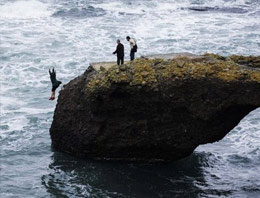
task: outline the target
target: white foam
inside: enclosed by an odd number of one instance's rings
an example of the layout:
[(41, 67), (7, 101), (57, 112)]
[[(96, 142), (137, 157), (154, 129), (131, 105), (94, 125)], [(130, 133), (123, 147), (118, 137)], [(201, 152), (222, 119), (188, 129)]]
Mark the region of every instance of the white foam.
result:
[(10, 2), (0, 6), (0, 18), (16, 18), (21, 19), (36, 18), (50, 16), (51, 14), (52, 13), (48, 10), (48, 6), (45, 4), (41, 2), (34, 0), (27, 0), (29, 1), (21, 0), (23, 1), (18, 1), (10, 3)]
[(232, 155), (237, 155), (242, 157), (249, 158), (253, 160), (259, 158), (260, 138), (260, 124), (259, 126), (260, 120), (259, 121), (260, 113), (260, 107), (245, 117), (237, 126), (220, 141), (212, 144), (202, 145), (197, 148), (196, 151), (203, 152), (210, 152), (223, 157), (227, 159)]

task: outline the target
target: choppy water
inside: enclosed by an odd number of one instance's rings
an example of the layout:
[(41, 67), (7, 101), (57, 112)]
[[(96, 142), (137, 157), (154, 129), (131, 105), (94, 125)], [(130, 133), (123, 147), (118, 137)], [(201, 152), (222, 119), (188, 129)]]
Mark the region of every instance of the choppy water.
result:
[(213, 52), (225, 55), (233, 54), (260, 55), (260, 0), (139, 0), (40, 0), (0, 0), (0, 102), (1, 108), (0, 119), (0, 149), (1, 155), (0, 168), (0, 197), (136, 197), (140, 198), (166, 197), (260, 197), (260, 108), (249, 115), (220, 142), (201, 146), (188, 158), (171, 164), (161, 165), (95, 162), (76, 158), (52, 151), (49, 130), (56, 102), (48, 101), (51, 87), (47, 69), (52, 66), (56, 67), (58, 79), (66, 83), (83, 72), (92, 61), (116, 60), (111, 54), (115, 47), (115, 40), (120, 37), (128, 51), (128, 46), (124, 39), (126, 35), (134, 36), (139, 44), (138, 56), (154, 53), (186, 52), (197, 53)]

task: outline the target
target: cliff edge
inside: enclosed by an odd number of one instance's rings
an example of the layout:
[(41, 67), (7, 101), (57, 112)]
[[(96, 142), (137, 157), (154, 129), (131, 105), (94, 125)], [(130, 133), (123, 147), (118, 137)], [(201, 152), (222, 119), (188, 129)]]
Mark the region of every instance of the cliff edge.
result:
[(207, 54), (199, 56), (187, 54), (156, 55), (140, 58), (119, 67), (111, 63), (96, 63), (91, 66), (80, 76), (68, 83), (60, 93), (50, 131), (53, 148), (75, 155), (96, 159), (109, 160), (146, 161), (173, 161), (190, 155), (198, 145), (217, 141), (221, 139), (233, 128), (238, 124), (240, 120), (250, 112), (260, 106), (260, 57), (231, 56), (225, 57), (215, 54)]

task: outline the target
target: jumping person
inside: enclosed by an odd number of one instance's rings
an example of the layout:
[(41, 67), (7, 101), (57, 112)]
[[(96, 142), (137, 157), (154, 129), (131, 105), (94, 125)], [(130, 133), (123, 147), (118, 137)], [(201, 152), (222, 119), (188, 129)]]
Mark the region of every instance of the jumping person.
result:
[(118, 38), (117, 43), (117, 47), (115, 51), (114, 50), (113, 54), (117, 54), (117, 64), (120, 65), (124, 64), (124, 45), (120, 43), (120, 41)]
[(59, 86), (62, 82), (61, 81), (57, 81), (56, 77), (56, 73), (53, 67), (52, 72), (51, 72), (49, 68), (49, 72), (52, 85), (51, 96), (49, 99), (50, 100), (54, 100), (55, 98), (55, 91)]
[(130, 59), (131, 61), (134, 60), (135, 56), (135, 54), (137, 51), (137, 47), (136, 40), (133, 38), (129, 38), (131, 37), (127, 36), (126, 39), (130, 44)]

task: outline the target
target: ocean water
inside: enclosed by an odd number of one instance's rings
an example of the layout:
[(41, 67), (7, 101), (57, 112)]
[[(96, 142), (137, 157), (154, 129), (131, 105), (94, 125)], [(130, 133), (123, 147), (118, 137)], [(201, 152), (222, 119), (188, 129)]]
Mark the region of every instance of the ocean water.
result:
[(48, 70), (51, 66), (57, 69), (57, 77), (64, 84), (84, 72), (90, 62), (116, 60), (112, 53), (116, 46), (115, 39), (120, 38), (128, 51), (129, 47), (124, 38), (128, 35), (135, 37), (139, 47), (137, 56), (156, 53), (188, 52), (199, 54), (210, 52), (226, 55), (234, 54), (253, 55), (260, 55), (260, 0), (254, 0), (0, 0), (0, 129), (0, 197), (29, 197), (124, 197), (149, 198), (158, 197), (162, 198), (183, 197), (228, 197), (243, 198), (260, 197), (260, 109), (256, 109), (247, 116), (222, 140), (216, 143), (199, 146), (192, 155), (182, 160), (168, 164), (145, 164), (102, 162), (80, 159), (52, 150), (49, 132), (56, 101), (48, 101), (51, 87)]

